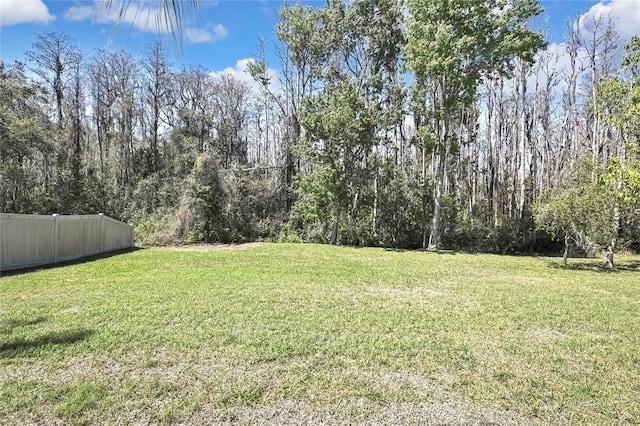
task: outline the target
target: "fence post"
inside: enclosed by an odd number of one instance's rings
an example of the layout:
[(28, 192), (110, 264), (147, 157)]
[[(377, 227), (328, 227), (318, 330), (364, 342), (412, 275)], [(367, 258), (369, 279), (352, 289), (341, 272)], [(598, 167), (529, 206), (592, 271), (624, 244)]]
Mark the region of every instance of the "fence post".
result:
[(133, 248), (134, 246), (134, 228), (133, 224), (129, 224), (130, 230), (130, 248)]
[(57, 263), (58, 261), (58, 236), (59, 232), (58, 225), (58, 214), (53, 214), (53, 221), (54, 219), (53, 226), (53, 263)]
[(100, 227), (100, 254), (102, 254), (104, 250), (104, 217), (103, 213), (99, 213)]

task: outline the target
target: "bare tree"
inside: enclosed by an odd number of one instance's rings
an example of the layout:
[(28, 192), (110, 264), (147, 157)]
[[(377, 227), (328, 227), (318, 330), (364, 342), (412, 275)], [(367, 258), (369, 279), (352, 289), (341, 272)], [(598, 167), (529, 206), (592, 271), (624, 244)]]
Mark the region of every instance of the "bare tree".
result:
[(52, 89), (56, 105), (57, 121), (58, 126), (61, 130), (64, 126), (63, 119), (63, 107), (65, 80), (72, 66), (80, 61), (80, 56), (79, 51), (74, 40), (64, 33), (52, 32), (47, 32), (37, 35), (36, 41), (32, 44), (32, 49), (27, 51), (26, 55), (34, 66), (34, 70), (43, 80), (48, 87)]
[(216, 132), (216, 152), (219, 156), (224, 168), (228, 168), (234, 164), (247, 162), (247, 141), (245, 133), (248, 117), (248, 103), (249, 89), (247, 85), (231, 76), (224, 74), (212, 80), (213, 88), (213, 103), (217, 119), (214, 123), (214, 128)]
[(171, 87), (169, 64), (167, 63), (165, 51), (160, 41), (156, 41), (146, 47), (145, 57), (142, 63), (142, 67), (145, 73), (144, 99), (146, 107), (144, 112), (148, 119), (151, 159), (151, 172), (157, 172), (161, 167), (161, 163), (159, 143), (160, 135), (160, 127), (162, 123), (163, 115), (167, 115), (168, 104)]

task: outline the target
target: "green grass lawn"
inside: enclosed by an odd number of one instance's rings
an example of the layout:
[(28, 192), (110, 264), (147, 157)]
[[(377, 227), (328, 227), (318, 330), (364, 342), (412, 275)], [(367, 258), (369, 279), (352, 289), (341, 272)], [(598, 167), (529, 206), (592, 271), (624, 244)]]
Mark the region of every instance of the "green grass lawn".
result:
[(218, 251), (186, 251), (171, 249), (146, 249), (81, 263), (0, 277), (0, 424), (215, 424), (219, 423), (260, 424), (360, 423), (381, 424), (640, 424), (640, 258), (617, 258), (620, 268), (612, 273), (600, 269), (601, 260), (573, 260), (569, 268), (560, 268), (560, 259), (453, 253), (433, 253), (310, 245), (262, 244), (242, 250)]

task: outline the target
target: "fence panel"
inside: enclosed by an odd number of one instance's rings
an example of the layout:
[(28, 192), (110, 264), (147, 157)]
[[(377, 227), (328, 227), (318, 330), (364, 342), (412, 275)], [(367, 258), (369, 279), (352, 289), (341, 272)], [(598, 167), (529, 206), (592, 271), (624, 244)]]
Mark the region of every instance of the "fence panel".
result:
[(57, 216), (58, 240), (57, 238), (58, 246), (56, 261), (61, 262), (101, 253), (101, 247), (100, 242), (101, 237), (100, 216), (96, 215), (87, 215), (85, 216)]
[(0, 271), (43, 265), (77, 259), (101, 253), (133, 247), (133, 230), (132, 226), (102, 215), (62, 216), (57, 215), (45, 216), (0, 213)]
[(54, 240), (55, 224), (55, 218), (51, 216), (32, 216), (13, 214), (0, 214), (0, 269), (4, 270), (53, 263), (55, 254)]
[(103, 251), (108, 251), (117, 250), (123, 247), (133, 247), (133, 229), (131, 226), (123, 227), (121, 222), (118, 221), (109, 217), (103, 216), (102, 229), (102, 239)]

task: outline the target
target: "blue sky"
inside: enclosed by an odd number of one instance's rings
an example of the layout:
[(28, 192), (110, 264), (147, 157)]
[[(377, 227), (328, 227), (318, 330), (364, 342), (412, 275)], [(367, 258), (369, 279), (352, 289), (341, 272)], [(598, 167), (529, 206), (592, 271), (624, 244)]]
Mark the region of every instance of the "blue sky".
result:
[[(96, 19), (95, 10), (100, 0), (0, 0), (0, 59), (6, 62), (24, 58), (24, 52), (30, 48), (37, 34), (47, 31), (64, 32), (71, 36), (86, 54), (96, 49), (123, 48), (140, 57), (144, 45), (159, 38), (167, 43), (171, 61), (174, 65), (199, 64), (211, 71), (239, 71), (242, 64), (256, 53), (259, 36), (266, 38), (267, 42), (274, 38), (274, 25), (276, 21), (276, 13), (281, 4), (281, 0), (202, 0), (202, 5), (192, 18), (187, 19), (182, 50), (175, 47), (172, 38), (162, 32), (146, 18), (158, 4), (153, 0), (134, 0), (129, 14), (118, 28), (114, 27), (113, 19), (105, 14)], [(550, 42), (559, 44), (566, 29), (567, 20), (579, 14), (610, 13), (620, 21), (618, 27), (626, 38), (633, 32), (640, 32), (640, 0), (550, 0), (541, 2), (545, 10), (541, 23), (546, 26)], [(324, 2), (319, 0), (305, 2), (321, 6)]]
[[(38, 33), (49, 31), (63, 32), (73, 37), (80, 48), (86, 53), (98, 49), (110, 49), (123, 48), (138, 56), (146, 44), (158, 38), (166, 43), (172, 62), (176, 64), (200, 64), (211, 71), (235, 66), (237, 60), (250, 57), (255, 53), (259, 37), (271, 38), (280, 1), (237, 0), (233, 1), (215, 1), (204, 0), (200, 9), (186, 19), (185, 32), (182, 48), (176, 47), (173, 38), (166, 33), (159, 32), (154, 20), (143, 18), (144, 11), (131, 19), (136, 23), (125, 22), (116, 28), (113, 19), (96, 17), (87, 13), (94, 10), (97, 2), (70, 0), (0, 0), (0, 10), (3, 20), (0, 30), (0, 58), (7, 62), (24, 57), (23, 53), (30, 48)], [(42, 3), (47, 9), (33, 7), (16, 18), (16, 23), (5, 23), (5, 15), (11, 15), (18, 3)], [(135, 1), (131, 3), (142, 11), (155, 5), (150, 1)]]

